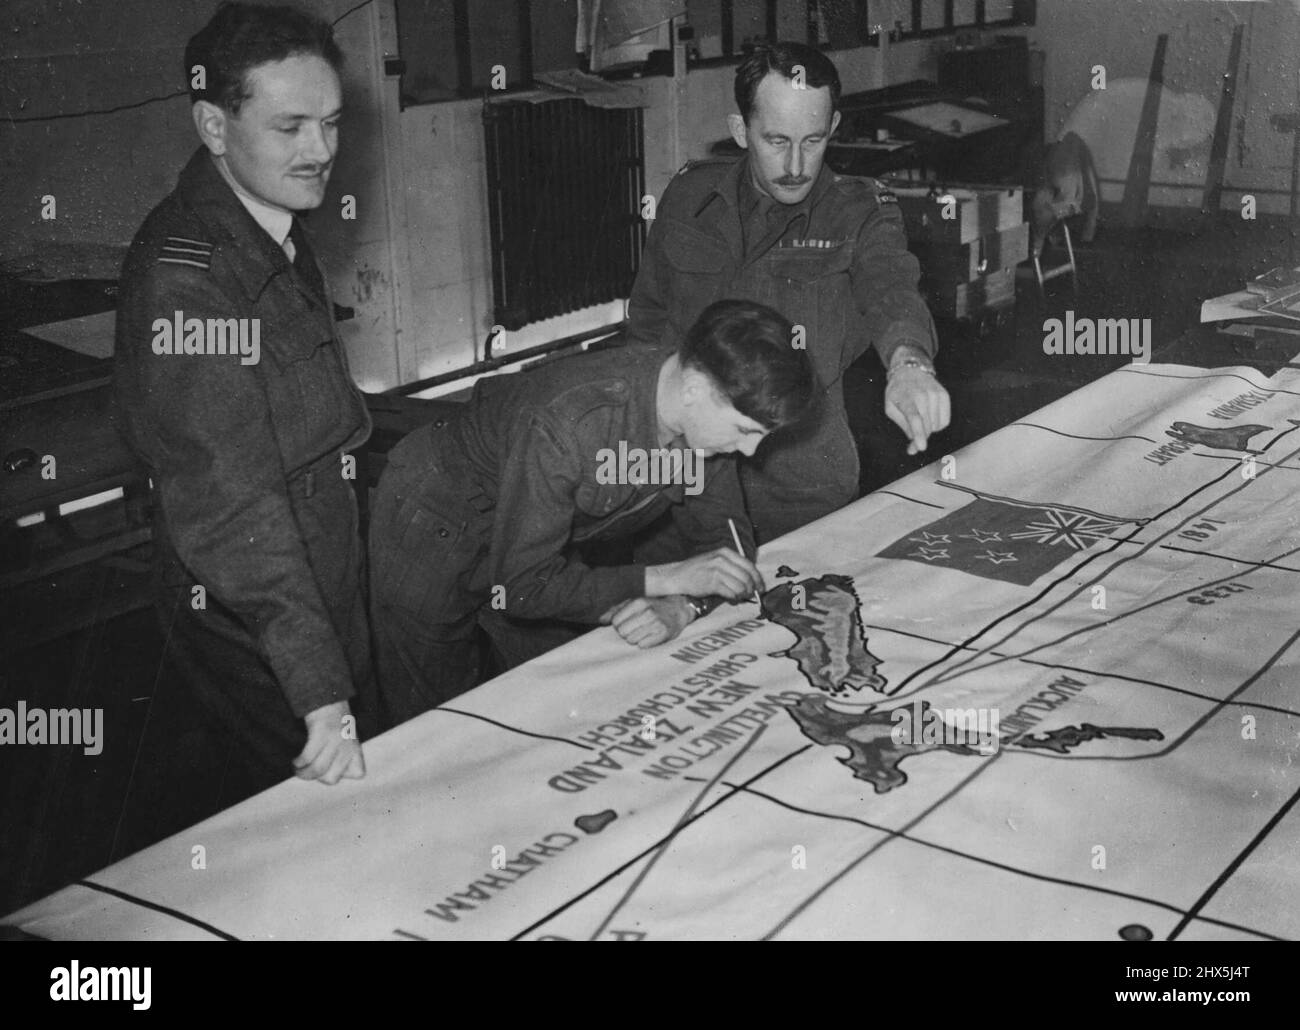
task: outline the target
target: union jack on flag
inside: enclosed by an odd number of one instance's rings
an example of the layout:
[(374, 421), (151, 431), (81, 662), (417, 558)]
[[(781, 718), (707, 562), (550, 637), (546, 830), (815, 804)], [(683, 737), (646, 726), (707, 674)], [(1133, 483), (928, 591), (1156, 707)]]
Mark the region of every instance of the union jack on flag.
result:
[(1046, 508), (1042, 519), (1030, 522), (1024, 531), (1011, 533), (1011, 539), (1026, 539), (1049, 545), (1063, 544), (1076, 550), (1082, 550), (1098, 540), (1108, 537), (1116, 529), (1120, 528), (1124, 523), (1117, 520), (1100, 518), (1080, 512), (1070, 512), (1054, 508)]
[(912, 561), (929, 566), (946, 568), (985, 578), (1027, 586), (1065, 560), (1110, 537), (1129, 524), (1129, 520), (1059, 506), (1016, 503), (977, 496), (976, 500), (904, 536), (878, 553), (879, 557)]

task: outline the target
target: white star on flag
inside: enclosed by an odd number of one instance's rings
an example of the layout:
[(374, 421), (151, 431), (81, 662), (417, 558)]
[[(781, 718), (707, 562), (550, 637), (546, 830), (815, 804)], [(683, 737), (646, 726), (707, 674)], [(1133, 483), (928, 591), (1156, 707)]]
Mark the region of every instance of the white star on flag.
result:
[(947, 569), (1005, 583), (1026, 586), (1101, 541), (1115, 538), (1119, 530), (1135, 521), (1062, 505), (1038, 504), (979, 496), (974, 501), (950, 511), (903, 536), (877, 553), (879, 557), (921, 562), (934, 569)]

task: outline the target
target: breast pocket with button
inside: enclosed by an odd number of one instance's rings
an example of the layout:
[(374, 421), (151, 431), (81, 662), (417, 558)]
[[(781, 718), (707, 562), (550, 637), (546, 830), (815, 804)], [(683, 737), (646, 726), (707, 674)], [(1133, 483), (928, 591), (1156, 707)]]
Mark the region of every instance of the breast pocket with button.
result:
[(261, 317), (261, 361), (278, 439), (288, 467), (303, 465), (345, 440), (363, 416), (357, 409), (357, 401), (337, 344), (321, 315), (303, 307), (298, 318), (297, 310), (277, 310)]
[(709, 304), (730, 294), (724, 291), (732, 262), (730, 253), (724, 243), (699, 231), (677, 223), (669, 223), (665, 229), (664, 256), (673, 276), (670, 315), (679, 339)]
[(851, 328), (854, 311), (851, 278), (854, 244), (850, 240), (833, 247), (776, 247), (757, 262), (751, 274), (758, 280), (752, 287), (769, 298), (764, 302), (779, 310), (795, 327), (802, 327), (804, 344), (820, 380), (825, 386), (837, 381), (842, 370), (841, 361), (846, 334)]
[[(372, 546), (372, 587), (378, 607), (398, 607), (412, 614), (428, 625), (452, 625), (473, 614), (482, 601), (476, 575), (486, 557), (487, 541), (473, 532), (468, 513), (454, 510), (458, 505), (430, 504), (427, 498), (416, 495), (403, 498), (392, 520), (385, 527), (373, 527), (385, 537), (380, 547)], [(454, 491), (456, 485), (448, 483), (444, 486)]]

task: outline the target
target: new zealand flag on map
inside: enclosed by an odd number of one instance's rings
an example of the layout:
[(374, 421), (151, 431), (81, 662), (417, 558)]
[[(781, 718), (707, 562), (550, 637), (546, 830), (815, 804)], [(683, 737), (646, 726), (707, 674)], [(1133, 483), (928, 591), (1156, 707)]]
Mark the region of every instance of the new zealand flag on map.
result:
[(878, 553), (879, 557), (910, 560), (927, 565), (947, 568), (1018, 585), (1029, 585), (1045, 573), (1128, 524), (1127, 520), (1060, 506), (1011, 503), (982, 497), (899, 539)]

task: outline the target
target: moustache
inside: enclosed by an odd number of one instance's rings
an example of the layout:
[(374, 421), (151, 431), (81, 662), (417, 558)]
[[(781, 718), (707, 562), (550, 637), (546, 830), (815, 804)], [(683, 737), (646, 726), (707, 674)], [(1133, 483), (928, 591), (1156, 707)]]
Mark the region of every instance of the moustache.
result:
[(787, 177), (777, 178), (774, 182), (778, 185), (791, 187), (804, 185), (812, 181), (810, 177)]

